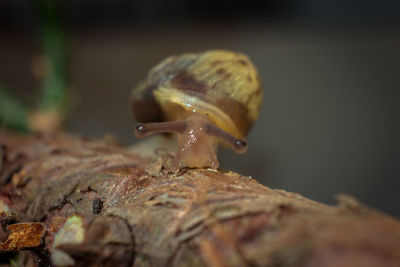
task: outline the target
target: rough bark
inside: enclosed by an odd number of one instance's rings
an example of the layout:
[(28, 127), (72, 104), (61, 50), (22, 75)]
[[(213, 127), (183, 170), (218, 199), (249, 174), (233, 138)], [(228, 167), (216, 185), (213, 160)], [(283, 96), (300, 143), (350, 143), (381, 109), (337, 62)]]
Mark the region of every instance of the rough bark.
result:
[(144, 158), (109, 140), (93, 141), (61, 134), (50, 136), (20, 136), (2, 134), (0, 140), (3, 145), (0, 150), (0, 264), (19, 264), (25, 266), (50, 265), (103, 266), (400, 266), (400, 221), (364, 206), (350, 196), (340, 196), (338, 205), (330, 206), (315, 202), (295, 193), (271, 189), (250, 178), (229, 171), (201, 169), (186, 169), (176, 173), (170, 173), (171, 155), (165, 152), (151, 158)]

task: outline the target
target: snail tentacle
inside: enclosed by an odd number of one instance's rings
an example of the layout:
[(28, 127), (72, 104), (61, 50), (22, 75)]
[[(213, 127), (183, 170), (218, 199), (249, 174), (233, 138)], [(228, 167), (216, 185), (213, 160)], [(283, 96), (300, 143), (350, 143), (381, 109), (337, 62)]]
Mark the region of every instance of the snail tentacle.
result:
[(149, 135), (157, 133), (183, 133), (186, 129), (187, 125), (187, 121), (167, 121), (169, 122), (165, 122), (143, 123), (138, 123), (135, 128), (134, 132), (136, 137), (139, 138), (143, 138)]
[(243, 139), (237, 138), (229, 133), (214, 125), (210, 123), (206, 123), (206, 133), (211, 136), (215, 137), (224, 142), (228, 144), (235, 152), (240, 153), (244, 153), (247, 149), (247, 142)]

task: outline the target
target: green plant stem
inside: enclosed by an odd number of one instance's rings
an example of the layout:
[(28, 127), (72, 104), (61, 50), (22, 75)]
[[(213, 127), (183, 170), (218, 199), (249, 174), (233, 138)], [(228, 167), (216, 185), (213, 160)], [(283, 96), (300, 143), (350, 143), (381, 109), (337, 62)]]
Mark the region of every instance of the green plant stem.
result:
[(1, 128), (5, 127), (11, 129), (23, 132), (29, 132), (28, 123), (28, 109), (22, 104), (14, 97), (7, 92), (4, 87), (0, 86), (0, 118)]
[(65, 69), (66, 63), (65, 56), (64, 35), (61, 27), (59, 10), (57, 5), (59, 1), (49, 0), (35, 0), (41, 23), (41, 34), (42, 52), (46, 63), (45, 66), (45, 75), (42, 82), (41, 93), (39, 104), (39, 109), (56, 109), (60, 111), (65, 108), (66, 102), (66, 84)]

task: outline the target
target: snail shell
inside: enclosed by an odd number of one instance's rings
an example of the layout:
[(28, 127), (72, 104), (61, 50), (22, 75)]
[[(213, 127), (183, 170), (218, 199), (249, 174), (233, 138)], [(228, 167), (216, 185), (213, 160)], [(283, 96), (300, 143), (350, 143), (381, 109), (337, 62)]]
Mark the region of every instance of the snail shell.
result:
[(136, 120), (142, 122), (173, 121), (183, 119), (193, 112), (199, 113), (209, 118), (211, 122), (233, 135), (241, 138), (247, 135), (258, 116), (261, 107), (263, 95), (260, 78), (256, 69), (247, 56), (243, 54), (224, 50), (212, 50), (201, 53), (189, 53), (176, 56), (170, 56), (151, 69), (146, 80), (141, 82), (131, 93), (131, 106)]

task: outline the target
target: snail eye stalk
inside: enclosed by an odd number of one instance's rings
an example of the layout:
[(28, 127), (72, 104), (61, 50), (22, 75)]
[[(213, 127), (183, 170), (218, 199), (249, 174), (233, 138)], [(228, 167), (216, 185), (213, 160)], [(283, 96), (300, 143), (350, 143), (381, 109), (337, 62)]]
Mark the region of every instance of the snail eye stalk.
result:
[(215, 137), (224, 142), (228, 144), (235, 152), (240, 153), (244, 153), (247, 149), (247, 142), (243, 139), (239, 139), (218, 127), (210, 123), (206, 123), (206, 133), (211, 136)]
[(134, 132), (136, 137), (139, 138), (143, 138), (149, 135), (157, 133), (183, 133), (186, 129), (187, 125), (187, 121), (170, 121), (166, 122), (146, 123), (138, 123), (135, 128)]

